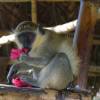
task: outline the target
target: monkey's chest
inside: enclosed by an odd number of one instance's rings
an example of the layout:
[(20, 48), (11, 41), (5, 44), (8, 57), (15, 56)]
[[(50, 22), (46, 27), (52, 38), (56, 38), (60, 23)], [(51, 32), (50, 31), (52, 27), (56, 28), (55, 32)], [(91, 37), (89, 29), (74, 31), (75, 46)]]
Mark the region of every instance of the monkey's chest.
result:
[(30, 51), (29, 54), (30, 57), (50, 57), (54, 55), (55, 55), (56, 51), (50, 46), (49, 47), (47, 46), (48, 47), (41, 46), (43, 47), (36, 48)]

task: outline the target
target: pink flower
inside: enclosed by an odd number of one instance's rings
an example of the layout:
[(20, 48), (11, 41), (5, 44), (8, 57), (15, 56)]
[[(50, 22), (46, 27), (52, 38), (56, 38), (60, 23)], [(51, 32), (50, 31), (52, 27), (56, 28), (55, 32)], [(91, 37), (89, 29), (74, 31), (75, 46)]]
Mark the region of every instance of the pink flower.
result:
[(14, 60), (18, 59), (21, 55), (21, 54), (29, 52), (27, 51), (29, 50), (25, 48), (21, 49), (18, 49), (14, 48), (11, 50), (10, 57), (13, 61)]
[(32, 85), (30, 85), (30, 84), (25, 82), (18, 77), (17, 77), (13, 79), (12, 78), (12, 82), (14, 86), (19, 87), (32, 87)]

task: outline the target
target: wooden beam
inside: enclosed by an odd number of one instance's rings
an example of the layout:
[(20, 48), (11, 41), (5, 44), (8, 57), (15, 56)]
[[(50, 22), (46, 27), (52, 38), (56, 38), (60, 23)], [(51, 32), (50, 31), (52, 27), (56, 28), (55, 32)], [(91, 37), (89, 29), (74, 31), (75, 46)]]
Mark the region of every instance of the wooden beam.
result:
[(31, 4), (32, 8), (31, 8), (32, 20), (33, 23), (37, 23), (37, 11), (36, 7), (37, 9), (36, 4), (36, 0), (31, 0)]
[(97, 14), (99, 20), (100, 18), (100, 8), (98, 6), (97, 10), (98, 8), (98, 10)]
[[(0, 0), (0, 2), (13, 2), (11, 3), (18, 2), (31, 2), (31, 0)], [(33, 1), (34, 1), (35, 0), (33, 0)]]
[(94, 39), (93, 42), (94, 45), (100, 45), (100, 40), (98, 40)]
[(81, 0), (36, 0), (40, 2), (45, 2), (43, 1), (48, 2), (68, 2), (66, 1), (73, 2), (79, 2)]
[[(37, 0), (37, 1), (42, 2), (46, 1), (47, 2), (61, 2), (68, 1), (71, 2), (69, 1), (73, 2), (71, 1), (76, 2), (78, 1), (79, 2), (81, 0)], [(0, 0), (0, 2), (31, 2), (31, 0), (5, 0)], [(35, 0), (32, 0), (32, 1), (36, 1)]]
[(100, 75), (100, 66), (90, 66), (89, 71), (89, 72), (94, 73), (99, 73)]
[(9, 32), (1, 31), (0, 32), (0, 36), (7, 35), (9, 34)]
[(80, 10), (79, 12), (78, 21), (78, 25), (77, 25), (75, 34), (73, 42), (73, 47), (77, 49), (78, 51), (78, 55), (79, 55), (81, 60), (80, 65), (80, 69), (78, 79), (78, 85), (82, 88), (86, 88), (87, 83), (87, 79), (89, 66), (90, 53), (92, 45), (92, 36), (93, 30), (95, 23), (95, 17), (94, 20), (92, 16), (96, 13), (93, 13), (92, 15), (91, 6), (91, 2), (88, 0), (81, 0)]
[(100, 66), (90, 66), (88, 73), (88, 76), (91, 77), (97, 77), (95, 76), (100, 77)]
[[(38, 0), (36, 1), (42, 2), (46, 1), (47, 2), (63, 2), (67, 1), (72, 2), (79, 2), (81, 0)], [(31, 0), (0, 0), (0, 2), (31, 2)], [(99, 0), (87, 0), (95, 3), (99, 3)], [(33, 0), (33, 1), (34, 1), (35, 0)]]

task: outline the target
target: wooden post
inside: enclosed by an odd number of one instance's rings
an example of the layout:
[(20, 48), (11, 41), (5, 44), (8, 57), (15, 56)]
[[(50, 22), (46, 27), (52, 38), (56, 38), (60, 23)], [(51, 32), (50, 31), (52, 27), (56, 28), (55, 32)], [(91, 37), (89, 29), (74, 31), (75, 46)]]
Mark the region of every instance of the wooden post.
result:
[(73, 47), (77, 49), (78, 53), (78, 54), (80, 57), (81, 61), (80, 65), (80, 69), (78, 79), (78, 85), (82, 88), (86, 88), (87, 82), (89, 63), (91, 49), (92, 41), (92, 35), (95, 23), (95, 20), (93, 20), (91, 8), (91, 2), (88, 0), (81, 0), (80, 9), (78, 19), (78, 26), (77, 24), (75, 35), (73, 41)]
[(37, 23), (37, 12), (36, 8), (37, 10), (36, 5), (36, 0), (31, 0), (31, 4), (32, 8), (31, 8), (32, 20), (33, 23)]

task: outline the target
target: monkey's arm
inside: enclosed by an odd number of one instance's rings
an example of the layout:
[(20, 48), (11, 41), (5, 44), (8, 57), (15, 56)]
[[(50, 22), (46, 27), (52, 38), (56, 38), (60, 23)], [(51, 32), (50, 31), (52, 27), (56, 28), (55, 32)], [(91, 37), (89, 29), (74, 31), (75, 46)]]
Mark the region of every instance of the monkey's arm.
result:
[(12, 65), (7, 75), (7, 81), (10, 85), (11, 83), (11, 82), (13, 75), (17, 72), (18, 68), (15, 63), (14, 65)]
[(75, 29), (77, 25), (77, 20), (73, 20), (75, 21), (68, 22), (64, 24), (55, 26), (53, 27), (44, 27), (44, 29), (50, 30), (56, 32), (57, 34), (61, 34), (61, 33), (65, 34), (70, 32), (74, 30), (75, 30)]
[(20, 58), (20, 62), (21, 61), (27, 64), (38, 68), (42, 68), (46, 66), (49, 62), (51, 58), (47, 57), (49, 58), (43, 57), (30, 57), (26, 55), (22, 55)]

